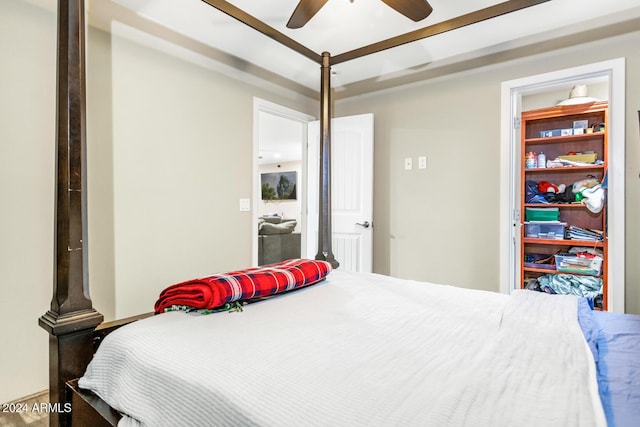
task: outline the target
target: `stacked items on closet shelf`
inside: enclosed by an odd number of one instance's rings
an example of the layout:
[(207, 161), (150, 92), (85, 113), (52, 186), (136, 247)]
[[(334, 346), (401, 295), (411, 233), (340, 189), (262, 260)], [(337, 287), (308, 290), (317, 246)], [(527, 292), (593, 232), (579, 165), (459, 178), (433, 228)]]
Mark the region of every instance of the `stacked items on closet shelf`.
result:
[(521, 123), (521, 227), (520, 246), (522, 257), (520, 264), (521, 287), (552, 293), (571, 294), (587, 297), (597, 309), (607, 310), (607, 266), (606, 193), (608, 106), (607, 102), (592, 102), (585, 104), (553, 107), (523, 112)]

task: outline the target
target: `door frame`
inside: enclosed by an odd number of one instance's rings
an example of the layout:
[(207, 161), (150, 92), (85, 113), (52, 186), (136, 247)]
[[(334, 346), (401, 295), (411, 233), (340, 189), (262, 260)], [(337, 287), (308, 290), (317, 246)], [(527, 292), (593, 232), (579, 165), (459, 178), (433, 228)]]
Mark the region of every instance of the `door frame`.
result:
[(316, 197), (316, 193), (315, 189), (309, 189), (307, 183), (307, 123), (316, 119), (314, 116), (291, 109), (257, 97), (253, 97), (253, 145), (252, 168), (252, 195), (251, 199), (252, 207), (252, 265), (258, 266), (258, 204), (261, 199), (261, 191), (258, 160), (260, 143), (259, 138), (260, 121), (259, 116), (261, 112), (271, 114), (305, 124), (301, 137), (302, 153), (301, 178), (296, 185), (301, 186), (303, 196), (301, 200), (301, 222), (300, 226), (301, 234), (301, 248), (306, 248), (306, 222), (307, 200), (311, 197)]
[(516, 281), (518, 273), (517, 266), (519, 247), (519, 230), (514, 224), (519, 223), (519, 193), (516, 184), (519, 180), (520, 162), (520, 129), (518, 124), (520, 116), (522, 95), (532, 91), (595, 77), (608, 76), (609, 88), (608, 211), (608, 233), (611, 237), (608, 248), (608, 310), (623, 313), (625, 308), (625, 111), (626, 107), (625, 92), (625, 57), (609, 60), (503, 82), (501, 89), (501, 114), (500, 185), (499, 270), (500, 292), (509, 293), (518, 287)]

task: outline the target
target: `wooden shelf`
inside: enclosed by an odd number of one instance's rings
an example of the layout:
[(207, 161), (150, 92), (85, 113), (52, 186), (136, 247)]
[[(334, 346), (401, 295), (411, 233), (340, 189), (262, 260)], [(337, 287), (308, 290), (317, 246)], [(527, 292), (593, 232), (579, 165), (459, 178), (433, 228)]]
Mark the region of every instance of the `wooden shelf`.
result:
[(527, 272), (537, 273), (548, 274), (570, 274), (580, 276), (585, 276), (592, 277), (601, 278), (604, 276), (600, 275), (594, 275), (584, 274), (572, 272), (571, 273), (558, 271), (554, 269), (552, 270), (548, 269), (536, 268), (528, 267), (524, 267), (524, 271)]
[(604, 241), (582, 241), (584, 240), (554, 239), (528, 238), (524, 237), (523, 242), (526, 244), (554, 245), (559, 246), (580, 246), (589, 247), (600, 248), (604, 247)]
[(578, 202), (573, 203), (546, 203), (548, 204), (540, 203), (525, 203), (523, 207), (540, 208), (570, 208), (587, 209), (585, 204)]
[(523, 271), (524, 270), (526, 272), (541, 273), (548, 274), (554, 274), (558, 272), (554, 269), (532, 268), (534, 267), (524, 267)]
[[(574, 183), (591, 175), (598, 179), (602, 179), (607, 169), (608, 157), (608, 102), (599, 102), (591, 104), (567, 106), (557, 106), (523, 112), (521, 117), (520, 174), (520, 216), (521, 232), (519, 241), (522, 258), (519, 262), (520, 287), (525, 285), (525, 277), (534, 277), (545, 274), (571, 274), (577, 276), (588, 276), (602, 279), (602, 307), (606, 311), (608, 304), (608, 240), (606, 234), (603, 241), (535, 238), (525, 236), (525, 208), (556, 208), (559, 212), (559, 220), (568, 226), (576, 226), (587, 229), (606, 230), (607, 205), (598, 213), (592, 213), (583, 203), (525, 203), (527, 181), (547, 181), (558, 186), (563, 185), (570, 188)], [(565, 252), (571, 247), (597, 248), (603, 258), (601, 276), (594, 276), (577, 273), (566, 273), (548, 269), (525, 266), (524, 254), (552, 255), (559, 252)], [(575, 153), (594, 153), (596, 159), (602, 160), (599, 164), (589, 164), (578, 166), (544, 167), (540, 168), (524, 168), (532, 152), (536, 156), (543, 151), (547, 161), (552, 161), (559, 156)], [(606, 130), (582, 134), (546, 137), (538, 137), (544, 132), (557, 129), (569, 129), (574, 127), (576, 121), (586, 121), (589, 126), (603, 124)]]
[(525, 174), (530, 173), (538, 173), (561, 172), (575, 172), (591, 170), (604, 170), (604, 164), (593, 164), (595, 165), (577, 166), (572, 166), (549, 168), (525, 168), (524, 170)]
[(594, 133), (578, 135), (569, 135), (561, 136), (547, 137), (527, 138), (524, 140), (525, 144), (554, 144), (566, 142), (573, 142), (585, 140), (595, 137), (604, 136), (605, 132), (594, 132)]

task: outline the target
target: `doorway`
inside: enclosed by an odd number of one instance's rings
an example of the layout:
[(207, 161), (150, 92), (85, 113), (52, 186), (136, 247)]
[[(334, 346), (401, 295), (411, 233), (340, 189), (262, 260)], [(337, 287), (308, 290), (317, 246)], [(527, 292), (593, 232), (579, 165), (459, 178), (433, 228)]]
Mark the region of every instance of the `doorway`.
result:
[(519, 206), (520, 134), (519, 120), (523, 107), (523, 97), (564, 88), (568, 94), (567, 88), (584, 81), (604, 80), (608, 88), (609, 114), (609, 136), (608, 211), (609, 258), (608, 281), (609, 285), (608, 304), (609, 311), (624, 312), (625, 290), (624, 284), (625, 270), (625, 189), (624, 181), (625, 171), (625, 58), (611, 60), (505, 82), (502, 83), (501, 106), (501, 140), (500, 201), (500, 290), (504, 293), (509, 293), (518, 287), (517, 266), (520, 233), (518, 228), (520, 220)]
[[(307, 238), (306, 234), (307, 188), (307, 123), (315, 119), (313, 116), (293, 110), (259, 98), (254, 97), (253, 128), (254, 132), (253, 167), (253, 194), (252, 265), (271, 263), (283, 256), (287, 258), (307, 256), (304, 250)], [(280, 187), (280, 194), (277, 190), (278, 184), (269, 183), (275, 179), (286, 183), (288, 189), (284, 190), (284, 183)], [(267, 191), (263, 196), (262, 188), (264, 179)], [(271, 225), (260, 227), (266, 220)], [(274, 229), (274, 234), (258, 234), (269, 233), (269, 229)], [(285, 228), (288, 233), (281, 233)]]

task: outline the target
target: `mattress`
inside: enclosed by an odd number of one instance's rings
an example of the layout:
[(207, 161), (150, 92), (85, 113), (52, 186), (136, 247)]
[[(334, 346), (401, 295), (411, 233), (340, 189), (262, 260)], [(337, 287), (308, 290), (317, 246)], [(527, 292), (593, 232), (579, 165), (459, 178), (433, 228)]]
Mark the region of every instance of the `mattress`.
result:
[(120, 328), (105, 339), (78, 385), (94, 392), (123, 415), (120, 426), (206, 425), (219, 426), (475, 426), (606, 426), (605, 416), (598, 392), (594, 360), (577, 321), (577, 297), (551, 295), (521, 290), (508, 295), (336, 270), (324, 282), (245, 307), (243, 312), (202, 315), (179, 312), (164, 313)]

